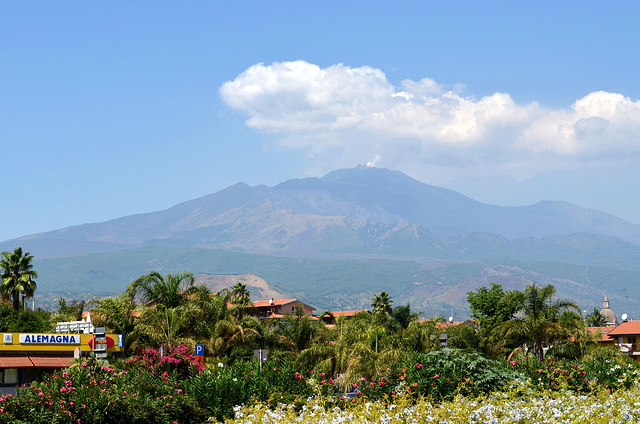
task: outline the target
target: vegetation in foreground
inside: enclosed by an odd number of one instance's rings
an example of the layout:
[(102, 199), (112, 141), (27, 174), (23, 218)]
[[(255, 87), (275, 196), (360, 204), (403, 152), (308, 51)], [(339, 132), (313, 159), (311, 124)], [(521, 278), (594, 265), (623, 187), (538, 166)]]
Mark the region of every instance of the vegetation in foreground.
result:
[(428, 353), (415, 353), (392, 364), (382, 377), (372, 380), (362, 379), (350, 386), (340, 386), (329, 376), (315, 370), (298, 371), (288, 359), (272, 359), (261, 365), (257, 359), (226, 366), (220, 363), (208, 368), (198, 365), (186, 346), (181, 345), (162, 356), (153, 348), (127, 361), (119, 361), (109, 366), (92, 359), (77, 361), (73, 366), (19, 389), (16, 396), (0, 396), (0, 423), (199, 423), (208, 421), (247, 422), (342, 422), (355, 416), (372, 420), (354, 422), (406, 422), (400, 419), (422, 416), (418, 422), (441, 422), (446, 419), (463, 422), (539, 422), (535, 419), (546, 415), (547, 422), (579, 422), (601, 422), (640, 418), (640, 406), (635, 397), (640, 395), (637, 366), (602, 356), (586, 361), (547, 359), (541, 362), (530, 356), (508, 363), (487, 359), (478, 354), (445, 349)]
[[(96, 325), (106, 326), (112, 332), (124, 334), (131, 359), (111, 358), (111, 366), (87, 359), (19, 390), (16, 396), (0, 396), (0, 421), (11, 423), (117, 423), (194, 423), (208, 421), (251, 422), (303, 422), (366, 422), (354, 416), (390, 422), (421, 416), (417, 422), (443, 421), (512, 422), (538, 422), (544, 417), (550, 422), (593, 422), (637, 420), (638, 372), (635, 363), (618, 351), (603, 349), (586, 332), (585, 321), (598, 322), (597, 309), (586, 320), (571, 300), (556, 299), (554, 286), (527, 286), (524, 291), (504, 291), (501, 286), (482, 287), (466, 296), (475, 320), (468, 325), (446, 326), (441, 318), (420, 321), (408, 304), (394, 307), (390, 293), (377, 292), (371, 301), (372, 312), (363, 312), (348, 320), (331, 316), (334, 326), (327, 326), (323, 319), (314, 320), (299, 310), (282, 320), (260, 320), (251, 314), (250, 293), (242, 283), (218, 294), (196, 285), (190, 272), (162, 275), (154, 271), (131, 282), (126, 292), (114, 298), (95, 299), (90, 305)], [(3, 293), (13, 305), (0, 304), (0, 331), (43, 331), (54, 322), (78, 319), (87, 304), (60, 299), (57, 314), (28, 310), (25, 301), (36, 290), (29, 258), (22, 268), (30, 273), (15, 280), (3, 261)], [(193, 363), (193, 344), (204, 343), (208, 360), (204, 367)], [(263, 364), (252, 358), (254, 349), (268, 349), (270, 360)], [(23, 256), (6, 252), (7, 263), (20, 264)], [(446, 332), (449, 349), (442, 349), (440, 335)], [(165, 356), (159, 355), (159, 348), (164, 346)]]

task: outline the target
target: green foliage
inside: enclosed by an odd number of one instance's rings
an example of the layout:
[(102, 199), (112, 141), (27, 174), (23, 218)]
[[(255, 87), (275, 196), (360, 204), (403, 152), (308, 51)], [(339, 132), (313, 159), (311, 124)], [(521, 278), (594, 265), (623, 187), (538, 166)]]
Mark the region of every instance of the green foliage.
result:
[(519, 315), (499, 325), (497, 330), (503, 338), (515, 340), (525, 340), (529, 349), (540, 361), (544, 355), (543, 345), (550, 346), (565, 342), (573, 335), (583, 330), (584, 325), (581, 318), (579, 309), (574, 302), (564, 299), (554, 299), (555, 287), (551, 284), (541, 287), (534, 284), (526, 287), (517, 309)]
[(140, 297), (141, 301), (149, 305), (153, 305), (159, 308), (174, 308), (183, 305), (189, 298), (196, 289), (194, 275), (188, 271), (183, 271), (177, 274), (168, 274), (164, 276), (155, 271), (153, 271), (138, 278), (131, 283), (127, 289), (131, 294), (132, 298)]
[(58, 315), (59, 321), (77, 321), (82, 319), (82, 314), (84, 311), (86, 304), (84, 300), (81, 301), (73, 299), (69, 304), (66, 299), (61, 296), (58, 301), (58, 309), (57, 313)]
[(0, 287), (0, 293), (3, 297), (12, 301), (14, 310), (24, 309), (24, 304), (27, 298), (32, 298), (37, 287), (35, 280), (38, 276), (37, 272), (33, 270), (33, 256), (28, 251), (23, 254), (22, 247), (16, 246), (13, 252), (2, 252), (2, 259), (0, 259), (0, 268), (2, 271)]
[(3, 302), (0, 302), (0, 332), (9, 332), (9, 328), (15, 320), (17, 313), (12, 307), (8, 305)]
[(414, 353), (394, 365), (389, 372), (393, 375), (399, 374), (400, 380), (405, 383), (406, 389), (416, 394), (429, 397), (437, 401), (445, 399), (452, 399), (456, 394), (471, 395), (476, 396), (481, 393), (487, 393), (501, 389), (520, 376), (505, 366), (503, 362), (488, 359), (477, 353), (471, 353), (450, 349), (444, 349), (428, 353)]
[(389, 293), (385, 291), (380, 291), (375, 294), (371, 301), (371, 306), (373, 309), (373, 314), (384, 314), (391, 315), (393, 311), (392, 306), (393, 301)]
[(606, 317), (602, 314), (600, 312), (597, 308), (594, 307), (592, 312), (585, 317), (586, 322), (588, 326), (593, 327), (602, 327), (607, 325), (606, 321)]
[(532, 356), (527, 356), (510, 361), (510, 366), (516, 371), (527, 377), (532, 387), (541, 390), (569, 390), (579, 393), (595, 393), (604, 389), (609, 391), (622, 389), (626, 390), (637, 384), (640, 373), (635, 362), (620, 362), (612, 358), (602, 357), (592, 357), (585, 361), (579, 361), (556, 358), (549, 356), (541, 361)]
[(447, 335), (447, 346), (451, 348), (472, 351), (479, 351), (481, 344), (481, 335), (475, 325), (471, 324), (460, 324), (447, 327), (446, 329)]
[[(273, 406), (279, 403), (288, 403), (301, 405), (314, 393), (303, 374), (295, 370), (291, 361), (275, 359), (264, 363), (261, 371), (259, 360), (254, 360), (243, 363), (237, 363), (230, 367), (226, 367), (220, 364), (213, 369), (191, 378), (185, 383), (185, 387), (199, 403), (207, 408), (208, 413), (220, 420), (233, 415), (233, 408), (238, 405), (265, 402)], [(307, 372), (307, 376), (315, 375), (315, 372)]]
[(472, 318), (477, 320), (481, 328), (486, 329), (509, 320), (513, 318), (517, 312), (522, 299), (522, 293), (511, 291), (505, 292), (501, 285), (492, 283), (490, 290), (483, 286), (472, 292), (467, 293), (467, 300), (470, 306), (472, 313)]
[(50, 313), (41, 309), (34, 311), (30, 309), (26, 309), (18, 311), (14, 316), (14, 320), (8, 327), (7, 331), (19, 333), (24, 332), (49, 332), (51, 329), (51, 325), (49, 321), (50, 317)]
[[(532, 356), (515, 359), (508, 363), (486, 359), (482, 355), (449, 349), (425, 353), (416, 352), (392, 362), (380, 377), (371, 379), (361, 377), (352, 383), (339, 385), (326, 373), (312, 369), (297, 369), (291, 360), (274, 358), (261, 365), (257, 359), (228, 366), (218, 363), (206, 370), (194, 363), (188, 347), (181, 345), (162, 356), (152, 348), (131, 359), (119, 369), (103, 365), (94, 359), (80, 360), (70, 368), (19, 389), (17, 397), (0, 396), (0, 421), (4, 423), (64, 423), (73, 422), (110, 423), (122, 422), (141, 423), (200, 423), (212, 417), (218, 420), (226, 420), (248, 408), (280, 408), (286, 405), (293, 415), (311, 410), (316, 414), (325, 414), (331, 411), (360, 411), (359, 407), (380, 402), (400, 408), (426, 408), (425, 399), (430, 403), (423, 415), (434, 409), (467, 403), (481, 403), (491, 399), (496, 407), (506, 401), (512, 402), (539, 397), (550, 399), (565, 399), (579, 392), (581, 404), (617, 393), (616, 398), (625, 395), (620, 390), (637, 392), (640, 374), (635, 363), (608, 356), (593, 356), (583, 362), (548, 358), (540, 362)], [(369, 416), (373, 422), (389, 422), (380, 414)], [(462, 422), (474, 421), (469, 414), (455, 416)]]
[(398, 306), (393, 309), (392, 318), (395, 323), (395, 327), (401, 329), (406, 329), (412, 321), (418, 320), (418, 314), (411, 312), (410, 304), (402, 306)]

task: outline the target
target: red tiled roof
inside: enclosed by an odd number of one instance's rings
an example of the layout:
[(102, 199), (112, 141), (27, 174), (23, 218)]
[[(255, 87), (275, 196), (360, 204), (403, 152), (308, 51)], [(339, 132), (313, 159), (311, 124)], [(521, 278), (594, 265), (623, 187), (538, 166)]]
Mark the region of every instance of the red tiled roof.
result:
[[(297, 301), (297, 299), (273, 299), (273, 303), (268, 303), (271, 301), (269, 300), (261, 300), (253, 302), (254, 307), (264, 307), (275, 306), (284, 305), (293, 302)], [(302, 303), (304, 302), (299, 302)]]
[(0, 368), (16, 368), (33, 367), (34, 365), (25, 354), (19, 354), (17, 355), (0, 355)]
[(626, 321), (621, 323), (616, 327), (612, 330), (608, 332), (608, 336), (613, 337), (629, 335), (636, 335), (640, 336), (640, 321), (636, 320), (637, 321)]
[(367, 310), (351, 310), (349, 311), (330, 311), (331, 314), (335, 317), (341, 316), (350, 317), (357, 315), (359, 313), (366, 312), (370, 312)]
[(606, 326), (604, 327), (587, 327), (587, 333), (590, 335), (595, 335), (599, 333), (601, 337), (596, 341), (605, 342), (611, 342), (612, 340), (609, 336), (609, 332), (615, 328), (614, 326)]
[(35, 367), (50, 367), (54, 368), (69, 367), (73, 358), (72, 356), (63, 356), (41, 355), (29, 355), (29, 358)]
[(459, 322), (440, 322), (436, 324), (436, 328), (444, 328), (452, 326), (456, 326), (462, 324), (463, 322), (461, 321)]

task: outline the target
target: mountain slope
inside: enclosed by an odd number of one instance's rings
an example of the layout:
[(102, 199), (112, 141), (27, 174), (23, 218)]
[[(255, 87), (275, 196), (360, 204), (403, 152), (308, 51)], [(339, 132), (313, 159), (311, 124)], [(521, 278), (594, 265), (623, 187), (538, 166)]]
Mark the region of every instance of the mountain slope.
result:
[(441, 237), (459, 236), (474, 232), (493, 234), (509, 240), (531, 237), (537, 238), (585, 233), (618, 238), (640, 246), (640, 226), (599, 211), (580, 208), (569, 203), (544, 201), (531, 206), (507, 207), (483, 204), (454, 191), (424, 184), (397, 171), (376, 168), (358, 167), (332, 172), (321, 178), (293, 179), (271, 188), (264, 186), (252, 187), (239, 183), (213, 194), (179, 204), (166, 210), (124, 217), (101, 223), (80, 225), (54, 231), (27, 236), (1, 243), (0, 248), (7, 250), (18, 244), (40, 257), (56, 257), (137, 248), (149, 243), (163, 242), (172, 245), (230, 249), (256, 253), (318, 257), (334, 253), (402, 255), (446, 257)]

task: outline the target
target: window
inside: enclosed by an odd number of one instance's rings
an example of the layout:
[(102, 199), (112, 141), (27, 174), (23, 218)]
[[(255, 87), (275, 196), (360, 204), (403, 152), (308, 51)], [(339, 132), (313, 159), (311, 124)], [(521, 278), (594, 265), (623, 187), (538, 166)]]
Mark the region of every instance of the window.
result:
[(1, 370), (0, 373), (2, 375), (2, 379), (0, 380), (0, 384), (9, 385), (17, 385), (19, 381), (19, 377), (18, 368), (5, 368), (3, 373)]
[(631, 345), (631, 351), (634, 352), (637, 350), (636, 347), (636, 337), (629, 337), (628, 340)]

